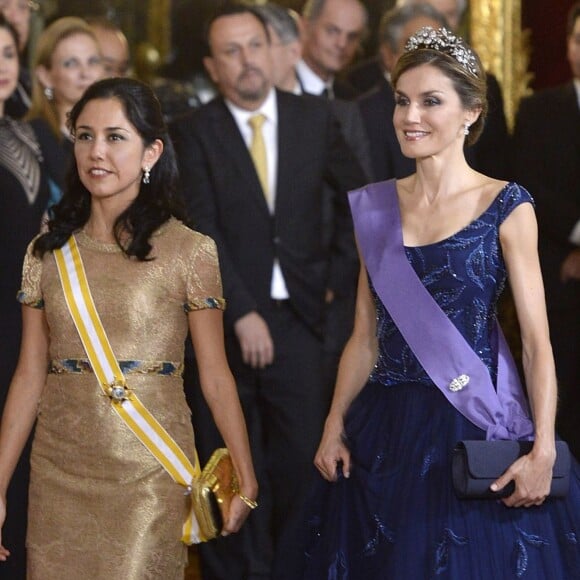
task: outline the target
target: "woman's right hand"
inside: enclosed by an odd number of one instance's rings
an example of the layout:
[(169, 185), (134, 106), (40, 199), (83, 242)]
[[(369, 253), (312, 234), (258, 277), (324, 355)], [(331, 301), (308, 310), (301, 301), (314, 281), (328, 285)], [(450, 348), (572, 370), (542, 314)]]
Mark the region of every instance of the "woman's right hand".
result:
[(350, 474), (350, 453), (343, 440), (343, 420), (333, 419), (329, 417), (326, 422), (324, 432), (314, 460), (314, 464), (324, 478), (332, 482), (337, 480), (338, 474), (338, 465), (342, 465), (342, 470), (344, 477), (348, 478)]
[(6, 502), (4, 497), (1, 497), (0, 500), (0, 561), (5, 561), (10, 556), (10, 552), (3, 546), (2, 542), (1, 529), (4, 524), (6, 516)]

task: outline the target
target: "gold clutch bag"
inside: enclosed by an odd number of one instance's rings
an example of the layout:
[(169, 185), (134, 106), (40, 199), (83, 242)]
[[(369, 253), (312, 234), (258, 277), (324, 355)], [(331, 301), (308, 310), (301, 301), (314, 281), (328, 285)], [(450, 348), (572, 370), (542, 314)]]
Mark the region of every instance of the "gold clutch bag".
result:
[(219, 535), (228, 516), (231, 502), (234, 496), (239, 493), (239, 484), (229, 452), (226, 448), (218, 448), (213, 453), (203, 470), (199, 479), (193, 483), (192, 492), (193, 509), (200, 528), (201, 535), (205, 541), (211, 540)]

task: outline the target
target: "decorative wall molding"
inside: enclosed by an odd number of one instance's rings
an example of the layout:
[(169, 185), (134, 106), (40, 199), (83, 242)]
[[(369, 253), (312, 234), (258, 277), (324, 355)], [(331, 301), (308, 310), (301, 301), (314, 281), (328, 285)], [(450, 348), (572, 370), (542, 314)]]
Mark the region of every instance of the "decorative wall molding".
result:
[(480, 56), (485, 68), (496, 76), (502, 87), (506, 117), (510, 131), (513, 127), (518, 105), (522, 97), (530, 93), (529, 84), (532, 76), (528, 71), (530, 48), (530, 31), (522, 31), (521, 18), (521, 0), (470, 0), (470, 37), (472, 45)]

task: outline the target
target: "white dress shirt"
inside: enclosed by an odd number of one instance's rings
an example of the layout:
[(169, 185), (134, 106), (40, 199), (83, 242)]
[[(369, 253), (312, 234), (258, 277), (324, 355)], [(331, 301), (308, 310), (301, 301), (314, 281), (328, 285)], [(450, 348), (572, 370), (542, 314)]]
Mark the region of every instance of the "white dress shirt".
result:
[(325, 89), (327, 90), (331, 99), (334, 95), (333, 84), (333, 77), (327, 81), (325, 81), (321, 78), (308, 66), (304, 60), (300, 60), (297, 64), (296, 67), (297, 74), (303, 89), (306, 92), (315, 95), (321, 95)]
[[(249, 118), (261, 113), (265, 118), (262, 130), (266, 151), (268, 176), (268, 191), (265, 196), (271, 214), (274, 214), (275, 208), (278, 160), (278, 115), (276, 95), (275, 90), (272, 88), (260, 108), (254, 111), (248, 111), (237, 106), (229, 100), (225, 100), (226, 105), (232, 114), (245, 143), (249, 150), (252, 140), (252, 129), (249, 124)], [(279, 262), (276, 258), (273, 265), (270, 294), (272, 299), (280, 300), (289, 299), (289, 293), (281, 269)]]

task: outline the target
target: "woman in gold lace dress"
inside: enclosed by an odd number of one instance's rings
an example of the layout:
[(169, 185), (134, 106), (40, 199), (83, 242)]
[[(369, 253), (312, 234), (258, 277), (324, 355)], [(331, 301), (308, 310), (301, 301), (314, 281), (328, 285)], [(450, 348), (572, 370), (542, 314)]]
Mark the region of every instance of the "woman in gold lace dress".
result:
[[(56, 258), (72, 240), (81, 257), (92, 299), (130, 392), (136, 396), (195, 466), (196, 461), (192, 425), (181, 382), (184, 342), (189, 329), (198, 361), (202, 389), (231, 455), (240, 483), (240, 496), (234, 497), (223, 533), (237, 532), (258, 494), (243, 417), (224, 352), (222, 333), (222, 291), (215, 245), (211, 239), (185, 227), (177, 194), (175, 158), (155, 97), (147, 86), (131, 79), (108, 79), (91, 86), (71, 112), (70, 127), (75, 140), (76, 171), (70, 173), (67, 192), (58, 206), (48, 232), (31, 243), (25, 260), (21, 294), (24, 327), (21, 353), (4, 412), (0, 435), (0, 524), (5, 516), (5, 491), (18, 456), (35, 420), (27, 545), (29, 578), (46, 580), (75, 578), (139, 580), (183, 578), (187, 547), (181, 541), (183, 525), (189, 513), (189, 498), (115, 410), (115, 393), (108, 398), (97, 381), (67, 305), (68, 296)], [(10, 556), (7, 549), (0, 545), (0, 561)]]

